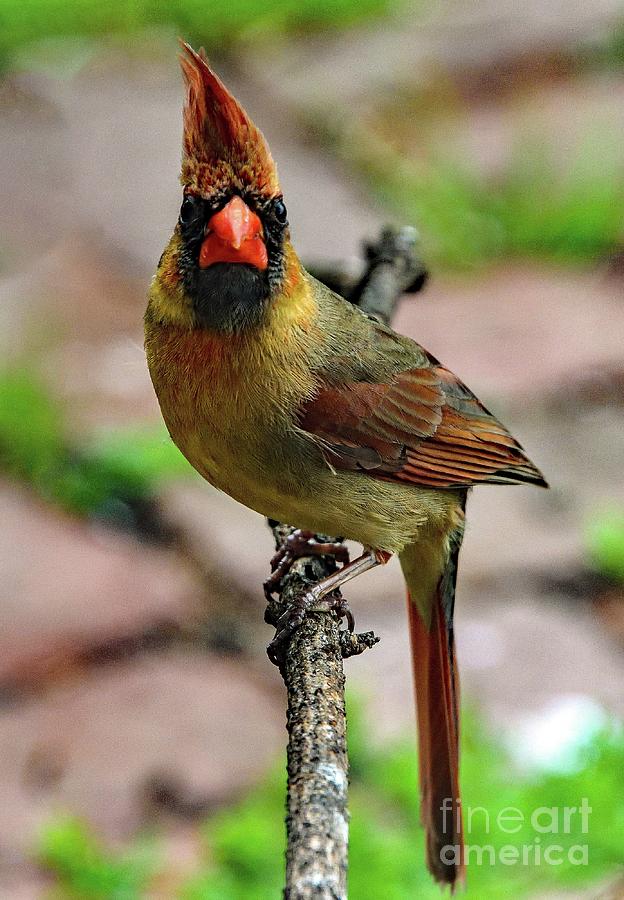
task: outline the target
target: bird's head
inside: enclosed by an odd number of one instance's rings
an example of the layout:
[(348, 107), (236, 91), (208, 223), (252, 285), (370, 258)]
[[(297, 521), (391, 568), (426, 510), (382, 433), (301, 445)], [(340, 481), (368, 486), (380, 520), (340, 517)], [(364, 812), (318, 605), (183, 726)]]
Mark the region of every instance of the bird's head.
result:
[(289, 243), (287, 214), (279, 186), (276, 168), (263, 135), (209, 66), (203, 51), (197, 52), (183, 42), (181, 61), (187, 92), (183, 115), (182, 198), (180, 213), (174, 234), (160, 261), (156, 281), (155, 305), (161, 318), (190, 327), (208, 327), (219, 331), (234, 332), (260, 324), (272, 297), (280, 293), (289, 267), (298, 264)]

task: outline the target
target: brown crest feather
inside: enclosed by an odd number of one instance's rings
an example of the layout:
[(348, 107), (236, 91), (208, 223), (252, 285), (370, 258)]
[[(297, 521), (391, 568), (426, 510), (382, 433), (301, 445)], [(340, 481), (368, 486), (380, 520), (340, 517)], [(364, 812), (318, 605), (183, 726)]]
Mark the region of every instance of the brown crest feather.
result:
[(188, 44), (181, 41), (182, 50), (180, 62), (187, 89), (183, 115), (183, 158), (182, 179), (184, 183), (199, 182), (198, 187), (207, 187), (222, 180), (230, 180), (242, 188), (249, 187), (270, 195), (278, 194), (279, 188), (276, 168), (264, 136), (208, 64), (203, 47), (198, 53)]

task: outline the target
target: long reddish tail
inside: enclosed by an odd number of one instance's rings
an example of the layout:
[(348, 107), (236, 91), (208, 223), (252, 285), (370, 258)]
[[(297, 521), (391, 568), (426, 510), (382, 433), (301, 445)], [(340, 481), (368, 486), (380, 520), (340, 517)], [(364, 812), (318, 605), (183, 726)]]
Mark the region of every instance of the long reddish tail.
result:
[(427, 866), (436, 880), (454, 887), (464, 874), (464, 858), (458, 764), (459, 712), (459, 690), (452, 625), (454, 586), (454, 573), (445, 572), (439, 583), (432, 610), (430, 628), (426, 625), (417, 607), (408, 594), (408, 610), (417, 708), (421, 802), (421, 819), (426, 832)]

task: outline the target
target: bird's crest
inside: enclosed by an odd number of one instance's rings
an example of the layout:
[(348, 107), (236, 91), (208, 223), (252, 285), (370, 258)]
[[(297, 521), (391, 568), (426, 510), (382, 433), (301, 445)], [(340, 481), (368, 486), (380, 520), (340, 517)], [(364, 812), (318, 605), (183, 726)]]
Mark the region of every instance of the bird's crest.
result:
[(264, 136), (209, 66), (203, 48), (198, 52), (182, 41), (180, 61), (187, 88), (187, 94), (183, 116), (183, 139), (182, 182), (207, 192), (219, 187), (221, 183), (233, 184), (243, 190), (250, 188), (269, 196), (279, 193), (277, 171)]

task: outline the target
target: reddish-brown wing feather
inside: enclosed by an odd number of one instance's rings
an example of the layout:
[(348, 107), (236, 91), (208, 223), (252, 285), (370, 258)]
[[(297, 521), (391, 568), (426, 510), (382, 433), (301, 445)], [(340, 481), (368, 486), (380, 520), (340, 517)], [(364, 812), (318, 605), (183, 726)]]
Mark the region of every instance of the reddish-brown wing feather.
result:
[(377, 477), (439, 488), (465, 487), (476, 483), (508, 483), (529, 482), (545, 485), (543, 477), (508, 431), (453, 374), (439, 364), (398, 373), (392, 380), (382, 384), (358, 382), (336, 387), (326, 386), (301, 409), (300, 426), (322, 440), (330, 464), (337, 468), (362, 469)]

